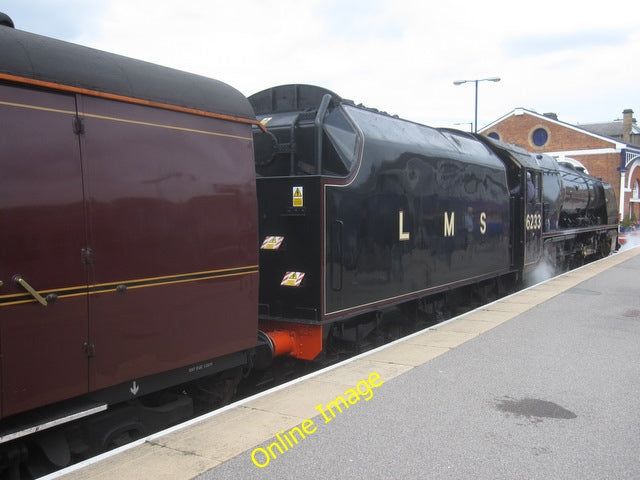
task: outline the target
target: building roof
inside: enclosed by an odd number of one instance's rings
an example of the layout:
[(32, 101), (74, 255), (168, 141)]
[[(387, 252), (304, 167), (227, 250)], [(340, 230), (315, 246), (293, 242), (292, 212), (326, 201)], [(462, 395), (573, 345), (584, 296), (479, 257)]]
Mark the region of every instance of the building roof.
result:
[(610, 142), (615, 144), (615, 148), (624, 148), (625, 144), (618, 139), (589, 130), (580, 125), (575, 125), (560, 121), (555, 114), (541, 114), (531, 110), (525, 109), (520, 107), (515, 109), (503, 116), (487, 125), (480, 130), (480, 133), (486, 134), (488, 132), (496, 125), (500, 123), (509, 117), (514, 116), (525, 115), (525, 114), (533, 116), (545, 121), (550, 122), (581, 133)]
[[(583, 124), (578, 124), (579, 127), (591, 132), (601, 135), (611, 137), (622, 137), (623, 133), (623, 122), (621, 118), (610, 122)], [(640, 128), (635, 124), (633, 124), (631, 130), (631, 134), (640, 134)]]
[(541, 114), (534, 111), (519, 107), (501, 117), (482, 128), (480, 132), (486, 134), (493, 127), (509, 117), (527, 114), (588, 135), (614, 143), (616, 148), (633, 148), (637, 149), (638, 145), (637, 140), (640, 136), (640, 129), (634, 120), (631, 131), (632, 139), (631, 143), (626, 143), (622, 141), (623, 120), (619, 119), (611, 122), (607, 122), (575, 125), (560, 121), (555, 113)]

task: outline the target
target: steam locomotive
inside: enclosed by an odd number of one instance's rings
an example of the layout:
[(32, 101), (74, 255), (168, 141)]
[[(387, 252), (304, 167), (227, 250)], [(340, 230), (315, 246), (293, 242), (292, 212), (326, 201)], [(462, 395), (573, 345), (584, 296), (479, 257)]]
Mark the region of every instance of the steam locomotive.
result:
[(16, 30), (8, 17), (0, 14), (0, 194), (0, 468), (16, 478), (25, 462), (34, 476), (48, 463), (64, 467), (71, 459), (122, 444), (154, 428), (178, 421), (192, 412), (194, 398), (212, 403), (228, 401), (241, 377), (251, 368), (263, 368), (277, 356), (316, 361), (341, 344), (361, 345), (381, 331), (394, 328), (398, 310), (408, 317), (431, 313), (452, 292), (476, 293), (519, 282), (544, 261), (559, 269), (611, 252), (617, 237), (616, 203), (611, 186), (553, 160), (476, 134), (424, 126), (355, 104), (325, 89), (304, 84), (273, 87), (248, 98), (222, 82)]
[[(434, 129), (354, 104), (327, 90), (309, 85), (284, 85), (248, 97), (266, 132), (254, 127), (260, 239), (260, 328), (267, 333), (285, 330), (294, 341), (285, 346), (272, 348), (302, 358), (314, 359), (333, 338), (353, 342), (379, 327), (389, 306), (410, 306), (409, 310), (433, 311), (442, 293), (461, 287), (489, 287), (497, 281), (517, 283), (543, 263), (556, 272), (577, 265), (587, 257), (608, 255), (615, 245), (617, 232), (616, 198), (610, 185), (566, 165), (559, 165), (553, 157), (527, 151), (483, 136), (447, 129)], [(292, 275), (303, 282), (289, 281)]]

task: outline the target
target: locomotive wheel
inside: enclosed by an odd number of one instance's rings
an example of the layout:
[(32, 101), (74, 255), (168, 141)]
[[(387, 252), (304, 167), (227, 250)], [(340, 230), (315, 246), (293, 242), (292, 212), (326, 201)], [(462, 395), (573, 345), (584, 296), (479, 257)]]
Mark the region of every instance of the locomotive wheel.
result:
[(605, 258), (610, 255), (611, 251), (611, 244), (605, 236), (604, 240), (600, 242), (599, 248), (600, 258)]

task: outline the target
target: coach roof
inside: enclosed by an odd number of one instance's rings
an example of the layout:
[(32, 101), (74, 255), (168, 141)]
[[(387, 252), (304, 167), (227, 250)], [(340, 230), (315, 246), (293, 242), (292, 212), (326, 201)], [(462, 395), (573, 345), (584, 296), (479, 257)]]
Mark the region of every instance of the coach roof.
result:
[(8, 26), (0, 26), (0, 73), (6, 76), (19, 77), (98, 93), (213, 113), (236, 118), (256, 121), (253, 109), (244, 95), (234, 88), (217, 80), (82, 46), (14, 29)]

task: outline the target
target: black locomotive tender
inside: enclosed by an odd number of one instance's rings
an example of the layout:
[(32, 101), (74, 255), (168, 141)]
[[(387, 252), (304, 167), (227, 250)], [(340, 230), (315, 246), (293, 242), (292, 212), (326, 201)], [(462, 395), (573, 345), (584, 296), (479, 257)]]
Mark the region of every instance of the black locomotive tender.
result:
[[(148, 432), (144, 418), (181, 420), (186, 402), (155, 396), (150, 402), (139, 396), (175, 386), (174, 392), (228, 398), (240, 375), (225, 375), (227, 367), (263, 367), (276, 355), (319, 361), (347, 347), (361, 348), (395, 332), (401, 320), (435, 316), (448, 300), (475, 295), (481, 300), (501, 286), (518, 284), (542, 264), (557, 271), (609, 254), (617, 240), (617, 209), (612, 187), (549, 157), (459, 130), (435, 129), (358, 105), (316, 85), (286, 85), (256, 93), (247, 99), (238, 94), (225, 102), (201, 102), (175, 92), (181, 82), (199, 85), (205, 94), (225, 91), (219, 82), (13, 30), (1, 31), (6, 44), (30, 56), (30, 63), (14, 52), (6, 56), (0, 69), (0, 111), (4, 119), (20, 113), (24, 119), (16, 128), (28, 128), (35, 118), (54, 122), (61, 133), (47, 137), (42, 155), (47, 162), (56, 162), (54, 144), (64, 135), (71, 147), (101, 139), (104, 146), (113, 145), (110, 135), (122, 124), (137, 131), (125, 141), (136, 142), (135, 156), (126, 166), (168, 162), (164, 148), (152, 143), (166, 141), (166, 135), (146, 135), (169, 126), (183, 146), (193, 142), (189, 155), (202, 155), (193, 161), (183, 157), (167, 178), (189, 203), (162, 197), (162, 188), (148, 189), (154, 179), (144, 171), (135, 171), (139, 184), (120, 181), (116, 168), (104, 190), (128, 189), (123, 195), (141, 221), (175, 221), (157, 213), (201, 206), (204, 212), (229, 213), (229, 205), (243, 205), (243, 212), (256, 212), (232, 223), (237, 232), (259, 233), (255, 250), (216, 245), (230, 236), (224, 219), (190, 213), (189, 227), (203, 238), (189, 243), (194, 255), (173, 256), (164, 271), (152, 262), (139, 263), (154, 273), (135, 271), (138, 254), (146, 254), (131, 235), (119, 235), (115, 260), (129, 255), (123, 265), (106, 265), (115, 277), (70, 291), (46, 266), (52, 255), (28, 258), (0, 281), (2, 345), (9, 345), (8, 336), (31, 331), (19, 326), (47, 313), (54, 318), (86, 292), (92, 304), (109, 312), (109, 303), (134, 305), (140, 320), (162, 317), (164, 335), (155, 332), (153, 345), (171, 345), (171, 369), (147, 362), (155, 353), (145, 350), (146, 363), (136, 363), (140, 347), (147, 347), (146, 339), (129, 335), (119, 343), (113, 318), (103, 318), (113, 355), (101, 360), (107, 341), (87, 338), (85, 345), (92, 345), (87, 357), (69, 360), (101, 365), (101, 385), (92, 389), (92, 379), (82, 395), (57, 395), (65, 389), (42, 390), (38, 367), (2, 356), (3, 410), (0, 422), (0, 467), (16, 475), (22, 463), (36, 464), (32, 472), (41, 472), (39, 456), (31, 453), (30, 444), (44, 452), (42, 458), (63, 467), (75, 453), (80, 456), (107, 448)], [(201, 311), (202, 319), (186, 318), (172, 305), (172, 291), (198, 296), (204, 303), (246, 292), (247, 300), (234, 318), (214, 319), (216, 311)], [(194, 178), (214, 178), (196, 170), (223, 164), (226, 184), (217, 191), (188, 192)], [(145, 226), (143, 246), (151, 241), (158, 252), (163, 245), (180, 245), (180, 237), (148, 233), (179, 231), (182, 227), (162, 224)], [(189, 344), (176, 345), (176, 336), (197, 324), (198, 359)], [(46, 216), (34, 214), (27, 225), (47, 245)], [(109, 253), (107, 242), (81, 267), (90, 272), (105, 267), (98, 262)], [(20, 153), (31, 138), (6, 138), (5, 151)], [(29, 274), (29, 281), (42, 287), (19, 290), (26, 284), (10, 285), (12, 274)], [(183, 387), (189, 381), (215, 372), (222, 376), (197, 388)], [(77, 266), (77, 253), (95, 245), (71, 245), (67, 273)], [(2, 215), (14, 215), (24, 198), (13, 190), (14, 205), (0, 205)], [(48, 98), (68, 98), (69, 108), (44, 108)], [(54, 418), (48, 402), (80, 413)], [(235, 251), (245, 267), (216, 265)], [(0, 241), (19, 248), (18, 233), (3, 231)], [(82, 427), (68, 427), (64, 420), (85, 415), (92, 420)], [(100, 71), (113, 74), (104, 80), (80, 63), (93, 61)], [(90, 216), (110, 203), (97, 203), (86, 210), (90, 222), (100, 222)], [(202, 135), (204, 129), (233, 129), (233, 134)], [(93, 104), (114, 110), (109, 116), (92, 114)], [(55, 399), (37, 403), (25, 388), (39, 388), (38, 398)], [(232, 164), (250, 165), (245, 179)], [(34, 380), (22, 387), (20, 367)], [(229, 111), (207, 111), (207, 105), (224, 105)], [(259, 288), (255, 288), (255, 264), (259, 257)], [(54, 211), (58, 204), (39, 205), (44, 213)], [(255, 154), (255, 180), (251, 170), (251, 143)], [(144, 79), (153, 79), (154, 91), (145, 90)], [(89, 129), (77, 128), (85, 115)], [(218, 342), (212, 351), (203, 338)], [(139, 278), (130, 290), (126, 278)], [(1, 257), (12, 266), (18, 257)], [(111, 408), (127, 399), (126, 408)], [(222, 387), (220, 396), (207, 389)], [(48, 347), (38, 346), (39, 359)], [(71, 80), (68, 72), (83, 72)], [(31, 443), (27, 434), (39, 431)]]

